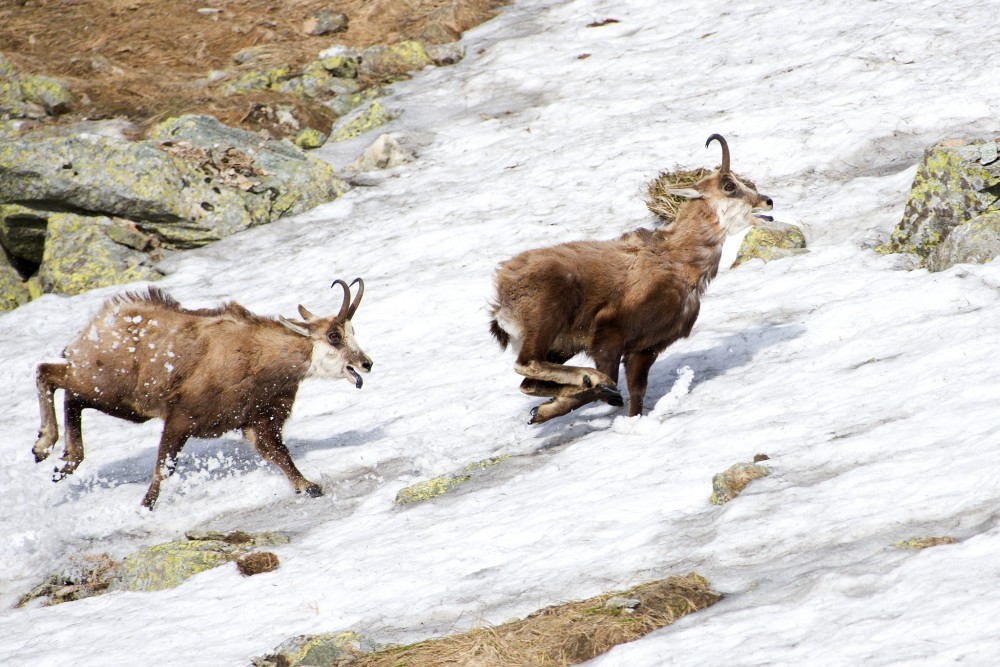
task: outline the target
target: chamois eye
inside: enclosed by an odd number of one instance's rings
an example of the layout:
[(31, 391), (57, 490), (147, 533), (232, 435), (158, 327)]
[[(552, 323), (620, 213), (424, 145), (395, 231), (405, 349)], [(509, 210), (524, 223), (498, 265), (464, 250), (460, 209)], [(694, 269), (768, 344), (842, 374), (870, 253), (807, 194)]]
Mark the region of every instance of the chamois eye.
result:
[(736, 185), (732, 181), (728, 181), (724, 184), (723, 188), (726, 193), (733, 193), (736, 189)]
[(342, 341), (341, 336), (336, 332), (330, 332), (327, 337), (330, 344), (334, 346), (340, 346)]

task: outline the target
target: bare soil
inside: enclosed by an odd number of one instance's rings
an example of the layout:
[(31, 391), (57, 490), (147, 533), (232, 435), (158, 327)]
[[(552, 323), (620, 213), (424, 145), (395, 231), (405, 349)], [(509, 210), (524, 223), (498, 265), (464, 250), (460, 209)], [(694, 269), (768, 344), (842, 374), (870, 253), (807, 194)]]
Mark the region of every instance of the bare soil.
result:
[[(5, 0), (0, 0), (0, 51), (26, 72), (56, 77), (67, 81), (79, 101), (70, 115), (71, 119), (125, 117), (144, 127), (160, 119), (182, 113), (209, 113), (230, 125), (246, 125), (250, 110), (261, 103), (282, 101), (300, 106), (307, 103), (271, 92), (225, 97), (203, 81), (210, 71), (283, 66), (296, 68), (314, 59), (323, 50), (337, 44), (364, 47), (413, 39), (441, 43), (494, 16), (504, 0), (317, 0)], [(343, 12), (349, 19), (347, 30), (317, 37), (306, 33), (307, 19), (318, 10)], [(239, 67), (232, 58), (235, 53), (250, 46), (266, 46), (264, 60)]]

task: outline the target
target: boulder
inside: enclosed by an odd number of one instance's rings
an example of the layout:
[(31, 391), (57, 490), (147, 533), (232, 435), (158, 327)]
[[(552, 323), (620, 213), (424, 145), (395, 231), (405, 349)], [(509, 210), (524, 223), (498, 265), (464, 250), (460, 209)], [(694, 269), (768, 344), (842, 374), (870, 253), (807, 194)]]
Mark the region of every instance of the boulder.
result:
[(735, 267), (751, 259), (760, 259), (768, 261), (806, 252), (806, 241), (803, 233), (799, 227), (786, 223), (774, 221), (760, 220), (756, 226), (751, 228), (745, 236), (735, 259), (731, 266)]
[(927, 258), (927, 268), (933, 272), (945, 270), (958, 263), (988, 263), (1000, 256), (1000, 212), (991, 212), (974, 218), (953, 228), (944, 240), (931, 251)]
[(13, 309), (31, 300), (31, 295), (28, 287), (23, 280), (20, 274), (9, 261), (6, 254), (0, 249), (0, 312)]
[(348, 171), (361, 172), (393, 168), (413, 159), (413, 154), (401, 146), (398, 140), (391, 134), (383, 134), (376, 139), (357, 159), (345, 168)]
[(312, 157), (289, 141), (266, 141), (255, 133), (227, 126), (210, 116), (188, 115), (166, 121), (155, 128), (151, 137), (163, 141), (186, 141), (202, 147), (223, 146), (231, 147), (251, 157), (254, 167), (260, 170), (254, 177), (255, 184), (247, 189), (238, 189), (247, 209), (253, 216), (263, 216), (262, 222), (269, 222), (280, 217), (301, 213), (323, 203), (335, 199), (348, 190), (347, 184), (338, 177), (328, 163)]
[(722, 505), (737, 497), (752, 480), (766, 476), (770, 474), (770, 469), (755, 462), (741, 462), (733, 465), (723, 472), (713, 476), (712, 482), (713, 492), (710, 498), (710, 502), (715, 505)]
[(16, 118), (40, 118), (62, 114), (69, 111), (73, 103), (73, 97), (66, 83), (58, 79), (21, 72), (10, 59), (0, 53), (0, 120)]
[[(43, 257), (38, 272), (38, 279), (44, 293), (75, 295), (91, 289), (129, 282), (158, 280), (165, 275), (152, 265), (150, 255), (114, 240), (115, 229), (128, 224), (102, 216), (88, 216), (71, 213), (49, 213), (47, 220), (47, 231)], [(120, 234), (128, 234), (124, 229)]]
[(409, 505), (419, 503), (440, 496), (469, 481), (484, 471), (503, 462), (508, 456), (504, 455), (467, 464), (460, 472), (438, 477), (411, 485), (400, 490), (394, 500), (397, 505)]
[(374, 645), (354, 631), (295, 636), (283, 642), (269, 655), (252, 659), (252, 664), (257, 667), (339, 667), (352, 658), (357, 658), (374, 649)]
[(335, 142), (344, 141), (355, 138), (364, 133), (382, 126), (389, 122), (393, 118), (380, 103), (377, 99), (373, 99), (367, 104), (358, 108), (338, 121), (332, 130), (330, 139)]
[(421, 69), (433, 63), (423, 43), (415, 40), (407, 40), (391, 45), (378, 45), (367, 48), (362, 53), (360, 72), (364, 75), (378, 79), (392, 79), (408, 72)]
[(1000, 211), (1000, 161), (998, 140), (969, 142), (955, 139), (939, 142), (926, 151), (916, 172), (902, 218), (894, 230), (889, 241), (877, 249), (883, 253), (913, 253), (925, 261), (956, 227), (986, 213)]

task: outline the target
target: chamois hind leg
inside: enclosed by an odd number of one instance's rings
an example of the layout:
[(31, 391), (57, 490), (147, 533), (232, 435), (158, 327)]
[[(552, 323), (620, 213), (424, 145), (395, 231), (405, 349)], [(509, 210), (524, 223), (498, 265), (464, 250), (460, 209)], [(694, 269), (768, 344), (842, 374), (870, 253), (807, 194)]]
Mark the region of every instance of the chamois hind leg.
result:
[(174, 472), (178, 455), (189, 437), (183, 418), (177, 419), (168, 415), (164, 420), (164, 426), (159, 445), (155, 467), (150, 485), (141, 503), (145, 507), (151, 510), (156, 502), (159, 494), (162, 480)]
[(657, 353), (647, 349), (627, 355), (624, 361), (629, 397), (629, 417), (640, 415), (643, 409), (643, 403), (648, 383), (648, 375), (650, 368), (657, 358)]
[(53, 476), (53, 481), (56, 482), (73, 473), (84, 459), (84, 451), (82, 437), (82, 410), (89, 405), (77, 395), (67, 389), (64, 398), (64, 452), (61, 458), (65, 463), (62, 468), (55, 470)]
[(43, 363), (38, 365), (36, 372), (36, 381), (40, 412), (40, 423), (38, 437), (32, 451), (37, 464), (48, 457), (59, 436), (59, 430), (54, 407), (54, 391), (65, 384), (68, 365), (62, 364)]
[(321, 487), (305, 478), (296, 467), (286, 446), (283, 442), (281, 434), (282, 420), (273, 421), (266, 419), (258, 423), (244, 427), (243, 432), (244, 436), (262, 457), (279, 468), (286, 476), (297, 493), (305, 493), (311, 497), (318, 497), (323, 495)]

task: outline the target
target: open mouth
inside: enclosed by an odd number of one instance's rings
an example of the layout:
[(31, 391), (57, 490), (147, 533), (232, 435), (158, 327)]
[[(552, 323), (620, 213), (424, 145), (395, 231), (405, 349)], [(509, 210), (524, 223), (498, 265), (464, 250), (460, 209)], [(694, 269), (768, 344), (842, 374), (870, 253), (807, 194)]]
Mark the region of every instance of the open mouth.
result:
[(363, 380), (360, 374), (351, 366), (347, 366), (345, 370), (347, 374), (354, 382), (356, 388), (360, 389), (363, 384)]
[(755, 217), (761, 220), (768, 222), (773, 222), (774, 218), (772, 216), (764, 214), (759, 213), (755, 213), (754, 216)]

